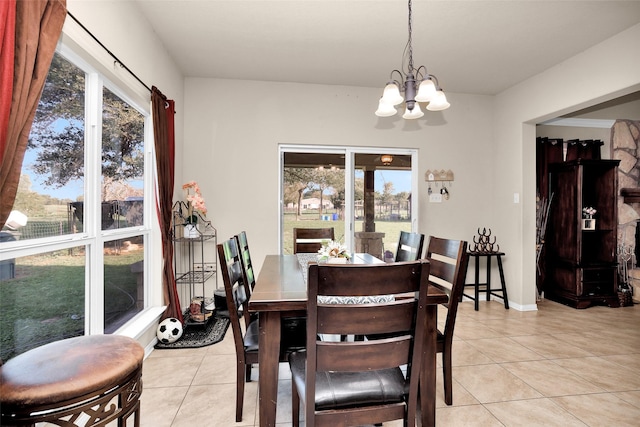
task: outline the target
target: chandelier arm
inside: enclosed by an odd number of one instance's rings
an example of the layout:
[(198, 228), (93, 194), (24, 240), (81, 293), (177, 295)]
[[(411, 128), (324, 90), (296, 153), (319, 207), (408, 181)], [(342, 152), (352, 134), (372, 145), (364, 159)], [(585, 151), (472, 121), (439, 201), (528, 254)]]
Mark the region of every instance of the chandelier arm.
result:
[[(394, 69), (390, 74), (390, 79), (389, 83), (393, 82), (394, 83), (398, 85), (401, 92), (403, 91), (404, 87), (404, 76), (402, 72), (400, 70)], [(399, 79), (394, 79), (394, 74), (396, 74), (397, 72), (398, 78)]]
[(417, 81), (421, 81), (430, 77), (426, 67), (424, 65), (420, 65), (415, 71), (415, 76)]
[(437, 77), (434, 75), (429, 75), (432, 80), (433, 80), (435, 84), (436, 90), (443, 90), (440, 87)]

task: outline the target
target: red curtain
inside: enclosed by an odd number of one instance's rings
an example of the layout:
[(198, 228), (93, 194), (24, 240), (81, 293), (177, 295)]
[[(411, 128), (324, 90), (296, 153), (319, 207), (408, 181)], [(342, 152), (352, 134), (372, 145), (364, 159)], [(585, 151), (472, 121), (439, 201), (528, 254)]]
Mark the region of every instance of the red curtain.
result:
[(163, 286), (164, 300), (167, 307), (161, 319), (170, 318), (175, 318), (183, 322), (183, 318), (174, 275), (173, 266), (174, 252), (173, 248), (172, 213), (174, 178), (175, 139), (174, 124), (175, 104), (173, 100), (169, 100), (153, 85), (152, 90), (152, 108), (157, 169), (157, 208), (161, 232), (164, 264), (163, 271)]
[(2, 164), (5, 149), (7, 132), (13, 87), (14, 46), (15, 40), (15, 0), (5, 0), (0, 3), (0, 21), (5, 23), (4, 29), (0, 35), (0, 92), (3, 96), (0, 96), (0, 164)]
[[(2, 100), (0, 104), (3, 108), (7, 101), (4, 97), (10, 97), (10, 111), (6, 125), (3, 119), (5, 112), (0, 110), (1, 139), (0, 144), (0, 225), (4, 225), (13, 205), (16, 194), (28, 138), (35, 113), (66, 15), (66, 0), (51, 0), (7, 1), (3, 0), (0, 13), (8, 18), (7, 25), (2, 32), (2, 43), (0, 92)], [(11, 37), (12, 12), (11, 8), (15, 10), (14, 53), (7, 61), (13, 60), (12, 90), (7, 84), (8, 78), (5, 74), (6, 60), (5, 48)]]

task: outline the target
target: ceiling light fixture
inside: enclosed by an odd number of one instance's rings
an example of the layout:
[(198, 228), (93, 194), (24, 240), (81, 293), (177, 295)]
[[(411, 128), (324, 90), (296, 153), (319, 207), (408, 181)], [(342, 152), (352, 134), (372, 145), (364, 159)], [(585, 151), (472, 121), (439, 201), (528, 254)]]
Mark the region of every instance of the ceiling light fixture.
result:
[[(447, 109), (450, 105), (435, 76), (428, 74), (426, 67), (421, 65), (416, 70), (413, 65), (412, 48), (412, 1), (408, 0), (408, 41), (403, 56), (403, 64), (408, 60), (406, 72), (395, 69), (391, 72), (390, 80), (386, 85), (375, 114), (380, 117), (390, 117), (397, 113), (395, 106), (405, 102), (406, 108), (403, 118), (408, 119), (417, 119), (424, 115), (418, 102), (428, 102), (427, 110), (438, 111)], [(393, 79), (396, 73), (400, 79)], [(404, 92), (404, 99), (400, 92)]]
[(383, 165), (387, 166), (391, 164), (393, 160), (393, 156), (388, 154), (384, 154), (386, 155), (382, 155), (380, 159), (383, 164)]

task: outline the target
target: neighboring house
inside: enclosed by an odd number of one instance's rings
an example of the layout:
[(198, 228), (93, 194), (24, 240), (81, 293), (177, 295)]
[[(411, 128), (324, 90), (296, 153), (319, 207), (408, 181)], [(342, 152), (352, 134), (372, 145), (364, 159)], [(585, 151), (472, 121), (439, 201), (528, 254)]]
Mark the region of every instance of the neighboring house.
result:
[[(320, 198), (308, 198), (301, 201), (302, 209), (318, 209), (320, 205)], [(323, 199), (322, 202), (323, 210), (328, 209), (333, 209), (334, 207), (333, 203), (327, 199)]]

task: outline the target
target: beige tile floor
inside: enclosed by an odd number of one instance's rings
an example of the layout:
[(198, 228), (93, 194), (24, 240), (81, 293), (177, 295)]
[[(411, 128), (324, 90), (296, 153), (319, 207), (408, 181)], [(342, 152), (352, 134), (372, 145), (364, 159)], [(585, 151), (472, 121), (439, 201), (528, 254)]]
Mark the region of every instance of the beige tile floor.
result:
[[(445, 426), (640, 426), (640, 305), (619, 308), (595, 307), (577, 310), (543, 299), (537, 312), (521, 312), (511, 309), (506, 311), (500, 301), (482, 302), (479, 311), (474, 311), (471, 301), (460, 304), (453, 350), (453, 406), (444, 404), (440, 360), (438, 356), (437, 425)], [(244, 414), (242, 423), (235, 423), (235, 357), (230, 330), (222, 342), (205, 348), (178, 350), (154, 350), (144, 363), (141, 417), (143, 427), (244, 426), (257, 426), (257, 381), (248, 383), (245, 392)], [(290, 382), (286, 364), (281, 364), (277, 418), (278, 426), (290, 426)], [(253, 371), (253, 378), (258, 379), (257, 365)], [(398, 426), (402, 423), (385, 423), (385, 426)]]

